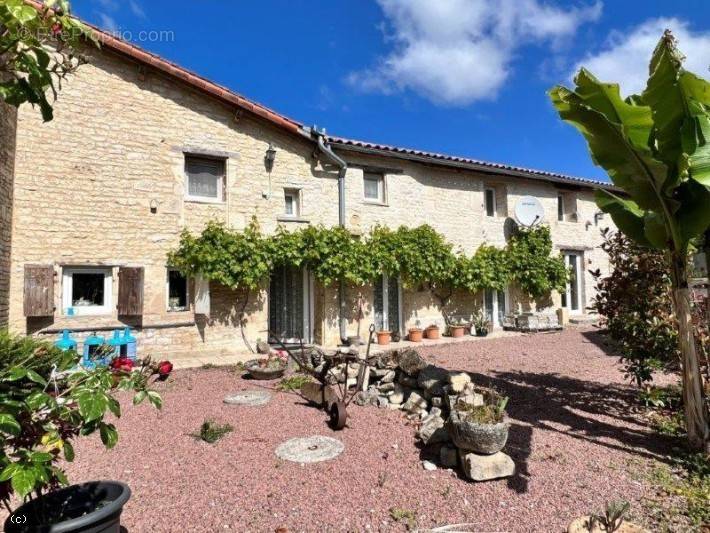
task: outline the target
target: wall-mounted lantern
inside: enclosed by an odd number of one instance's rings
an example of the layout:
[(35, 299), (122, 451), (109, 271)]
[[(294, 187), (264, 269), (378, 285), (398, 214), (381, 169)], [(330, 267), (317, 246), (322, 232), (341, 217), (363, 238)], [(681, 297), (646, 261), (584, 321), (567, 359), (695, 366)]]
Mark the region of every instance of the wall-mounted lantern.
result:
[(268, 148), (266, 151), (264, 159), (266, 171), (271, 174), (274, 165), (276, 154), (276, 150), (270, 142)]

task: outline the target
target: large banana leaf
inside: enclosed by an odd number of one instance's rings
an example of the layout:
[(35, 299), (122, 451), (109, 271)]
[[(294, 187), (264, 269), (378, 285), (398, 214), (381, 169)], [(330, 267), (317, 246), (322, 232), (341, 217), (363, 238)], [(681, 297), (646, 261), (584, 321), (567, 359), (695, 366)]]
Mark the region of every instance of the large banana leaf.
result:
[(550, 90), (550, 96), (562, 119), (574, 125), (586, 138), (594, 162), (606, 170), (613, 183), (625, 193), (621, 195), (602, 190), (597, 192), (596, 199), (600, 209), (610, 214), (619, 229), (641, 245), (684, 252), (690, 241), (710, 228), (710, 82), (683, 70), (683, 56), (676, 50), (673, 36), (666, 33), (654, 51), (649, 70), (649, 79), (642, 95), (633, 95), (623, 101), (616, 84), (602, 83), (583, 68), (576, 77), (574, 90), (558, 86)]
[(618, 86), (600, 82), (583, 68), (575, 79), (577, 86), (575, 91), (559, 86), (553, 88), (549, 94), (562, 119), (576, 127), (586, 138), (594, 162), (606, 170), (613, 182), (625, 191), (634, 190), (633, 199), (643, 209), (659, 210), (663, 208), (659, 192), (667, 177), (668, 169), (664, 163), (655, 159), (649, 146), (653, 123), (651, 109), (646, 106), (636, 105), (632, 99), (625, 101), (620, 97)]

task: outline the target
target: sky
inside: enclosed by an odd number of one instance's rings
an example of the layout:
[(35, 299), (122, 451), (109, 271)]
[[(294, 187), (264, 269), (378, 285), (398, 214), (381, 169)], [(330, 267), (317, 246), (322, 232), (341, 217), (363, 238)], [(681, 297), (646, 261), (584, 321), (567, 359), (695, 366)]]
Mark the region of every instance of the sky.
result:
[(593, 165), (581, 135), (559, 119), (545, 92), (556, 84), (570, 85), (574, 73), (583, 65), (604, 81), (619, 81), (623, 95), (643, 91), (650, 55), (665, 27), (673, 30), (686, 57), (686, 68), (707, 77), (710, 64), (710, 5), (707, 0), (416, 0), (182, 0), (72, 0), (73, 11), (76, 15), (296, 120), (325, 129), (331, 134), (362, 140), (481, 159), (595, 179), (607, 179), (604, 171)]

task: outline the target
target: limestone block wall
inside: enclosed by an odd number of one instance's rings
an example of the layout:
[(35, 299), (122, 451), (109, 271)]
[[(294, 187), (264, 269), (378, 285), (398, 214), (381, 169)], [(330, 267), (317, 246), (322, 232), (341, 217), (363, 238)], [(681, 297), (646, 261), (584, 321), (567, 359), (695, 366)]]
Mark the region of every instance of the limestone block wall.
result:
[(9, 315), (10, 269), (11, 239), (13, 195), (13, 184), (15, 157), (16, 118), (17, 114), (15, 108), (7, 105), (0, 101), (0, 329), (7, 327)]
[[(14, 332), (43, 335), (63, 328), (89, 330), (78, 334), (80, 340), (94, 328), (136, 327), (141, 353), (182, 358), (203, 353), (232, 353), (245, 351), (239, 319), (246, 295), (212, 284), (210, 316), (196, 316), (194, 310), (167, 312), (166, 254), (177, 245), (182, 229), (199, 232), (210, 219), (220, 221), (233, 228), (244, 228), (254, 216), (265, 233), (273, 232), (280, 223), (290, 230), (305, 224), (338, 224), (337, 175), (313, 159), (314, 144), (234, 109), (111, 53), (89, 50), (90, 62), (65, 84), (55, 107), (55, 119), (45, 125), (36, 111), (24, 106), (18, 113), (14, 187), (4, 193), (13, 173), (10, 159), (13, 115), (1, 107), (0, 197), (12, 197), (12, 239), (9, 274), (0, 278), (0, 327), (5, 319)], [(383, 156), (374, 157), (341, 152), (351, 164), (346, 177), (346, 217), (348, 228), (365, 233), (376, 223), (390, 226), (430, 224), (465, 253), (471, 253), (484, 242), (504, 246), (507, 221), (519, 196), (534, 195), (542, 201), (557, 250), (571, 249), (584, 252), (585, 270), (607, 267), (600, 249), (599, 226), (590, 189), (563, 189), (577, 200), (578, 222), (557, 222), (557, 187), (552, 183), (450, 169)], [(145, 268), (143, 317), (121, 321), (114, 311), (106, 316), (65, 317), (62, 307), (62, 270), (69, 266), (104, 266), (111, 269), (114, 303), (118, 293), (117, 273), (120, 266), (139, 266)], [(225, 159), (225, 200), (209, 204), (185, 199), (185, 154), (208, 155)], [(53, 265), (56, 313), (50, 318), (28, 319), (23, 316), (23, 267), (30, 263)], [(339, 341), (337, 288), (315, 285), (315, 340), (333, 345)], [(439, 302), (427, 291), (415, 286), (404, 290), (402, 299), (405, 328), (443, 322)], [(268, 324), (268, 283), (250, 296), (245, 310), (244, 335), (251, 342), (265, 337)], [(372, 166), (398, 170), (386, 172), (386, 199), (382, 204), (366, 203), (363, 197), (363, 168)], [(347, 334), (356, 333), (354, 304), (359, 291), (367, 304), (361, 335), (374, 318), (372, 287), (350, 288), (347, 295)], [(467, 318), (483, 304), (482, 294), (455, 294), (447, 310), (452, 316)], [(284, 220), (284, 188), (300, 190), (301, 208), (298, 220)], [(494, 186), (499, 210), (496, 217), (485, 216), (484, 188)], [(9, 222), (0, 228), (0, 275), (9, 244)], [(277, 150), (275, 164), (270, 175), (264, 165), (264, 154), (270, 143)], [(591, 298), (593, 283), (587, 274), (584, 286), (585, 302)], [(531, 307), (512, 290), (512, 304)], [(7, 294), (9, 281), (9, 304), (3, 307), (2, 294)], [(559, 305), (559, 295), (543, 305)], [(0, 207), (0, 216), (9, 216), (9, 210)]]
[[(12, 288), (9, 305), (9, 324), (16, 333), (39, 333), (46, 330), (120, 327), (125, 324), (139, 326), (138, 341), (143, 352), (161, 355), (243, 351), (244, 345), (236, 323), (243, 298), (225, 288), (212, 286), (212, 311), (209, 319), (196, 318), (193, 312), (167, 312), (166, 254), (177, 245), (183, 227), (198, 232), (208, 220), (219, 220), (234, 228), (242, 228), (256, 215), (264, 231), (274, 231), (284, 210), (283, 187), (302, 186), (303, 218), (312, 223), (337, 224), (337, 182), (335, 174), (321, 170), (312, 160), (313, 147), (310, 143), (244, 115), (236, 117), (232, 108), (152, 72), (140, 73), (137, 65), (106, 52), (90, 51), (89, 61), (65, 84), (55, 107), (55, 119), (46, 125), (30, 107), (20, 109), (14, 207), (14, 242), (10, 275)], [(68, 317), (62, 308), (62, 269), (68, 265), (107, 266), (112, 267), (114, 303), (118, 292), (117, 270), (121, 265), (145, 267), (144, 315), (138, 322), (119, 321), (117, 315)], [(226, 202), (213, 204), (185, 200), (184, 153), (209, 154), (226, 159)], [(47, 319), (26, 319), (23, 315), (23, 276), (26, 263), (51, 264), (55, 270), (55, 315)], [(247, 338), (265, 337), (268, 313), (265, 292), (251, 295), (248, 307)], [(276, 160), (270, 177), (265, 170), (264, 155), (270, 143), (277, 149)]]

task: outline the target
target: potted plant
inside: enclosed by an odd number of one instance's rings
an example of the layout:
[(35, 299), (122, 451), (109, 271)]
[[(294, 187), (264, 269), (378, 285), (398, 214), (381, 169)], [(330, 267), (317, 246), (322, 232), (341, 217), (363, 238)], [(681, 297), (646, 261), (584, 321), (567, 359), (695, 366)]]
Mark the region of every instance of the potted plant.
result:
[(456, 338), (463, 337), (465, 329), (467, 326), (466, 322), (459, 321), (449, 325), (449, 333), (452, 338)]
[(250, 376), (255, 379), (260, 380), (271, 380), (281, 378), (286, 370), (288, 357), (286, 353), (281, 350), (275, 350), (270, 352), (267, 358), (263, 359), (256, 359), (245, 362), (244, 366)]
[(440, 331), (438, 325), (434, 324), (430, 324), (425, 330), (426, 339), (435, 340), (440, 338)]
[(391, 332), (387, 330), (379, 330), (381, 331), (377, 331), (377, 343), (380, 345), (386, 345), (390, 343), (391, 341)]
[(415, 328), (410, 328), (408, 331), (408, 339), (409, 341), (418, 343), (422, 341), (423, 337), (423, 331), (422, 329), (418, 327), (413, 327)]
[(509, 423), (505, 410), (508, 400), (494, 391), (485, 391), (483, 395), (484, 399), (483, 405), (475, 405), (458, 401), (454, 406), (447, 422), (447, 428), (452, 440), (457, 447), (466, 452), (472, 452), (482, 454), (493, 454), (502, 450), (506, 443), (508, 437)]
[(486, 315), (483, 311), (479, 309), (473, 316), (473, 326), (475, 330), (475, 335), (479, 337), (485, 337), (488, 335), (490, 328), (490, 322)]
[(85, 369), (79, 366), (80, 356), (73, 350), (63, 351), (46, 343), (30, 338), (14, 337), (0, 331), (0, 432), (3, 438), (0, 453), (0, 498), (8, 508), (13, 495), (26, 501), (9, 515), (4, 525), (7, 532), (32, 531), (119, 531), (121, 511), (131, 494), (126, 484), (115, 481), (98, 481), (60, 488), (69, 483), (60, 464), (61, 459), (71, 461), (75, 458), (72, 442), (76, 437), (98, 433), (106, 448), (112, 448), (118, 441), (118, 431), (105, 417), (110, 413), (120, 417), (120, 405), (114, 395), (117, 390), (135, 391), (134, 403), (139, 404), (147, 398), (157, 409), (163, 405), (160, 395), (149, 387), (149, 378), (158, 372), (147, 360), (137, 368), (129, 370), (125, 364)]

